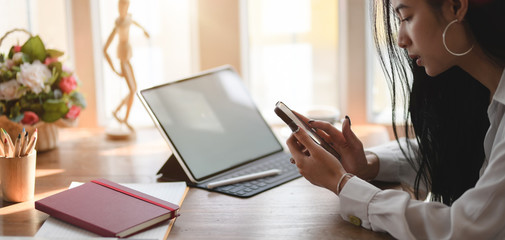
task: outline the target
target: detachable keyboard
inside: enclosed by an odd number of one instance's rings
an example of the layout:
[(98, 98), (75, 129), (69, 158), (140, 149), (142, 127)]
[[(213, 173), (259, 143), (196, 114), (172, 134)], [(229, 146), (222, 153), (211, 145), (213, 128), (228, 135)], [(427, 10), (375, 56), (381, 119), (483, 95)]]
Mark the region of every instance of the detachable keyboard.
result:
[[(239, 197), (250, 197), (267, 190), (292, 180), (301, 176), (296, 166), (296, 165), (290, 163), (290, 155), (286, 153), (279, 153), (254, 162), (254, 163), (238, 168), (231, 173), (226, 174), (201, 183), (196, 185), (196, 187), (202, 188), (217, 192)], [(232, 178), (254, 173), (265, 171), (271, 169), (277, 169), (281, 170), (281, 173), (277, 175), (237, 183), (218, 187), (211, 189), (207, 189), (207, 184), (211, 182)]]

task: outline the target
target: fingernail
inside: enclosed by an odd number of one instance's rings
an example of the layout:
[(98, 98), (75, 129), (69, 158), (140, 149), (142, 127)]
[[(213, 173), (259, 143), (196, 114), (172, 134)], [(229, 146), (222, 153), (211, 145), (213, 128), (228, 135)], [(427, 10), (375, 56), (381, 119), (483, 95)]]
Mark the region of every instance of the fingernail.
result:
[(349, 122), (349, 126), (351, 126), (351, 121), (349, 117), (349, 116), (346, 115), (345, 117)]
[(293, 122), (292, 122), (288, 125), (292, 131), (292, 132), (296, 132), (294, 133), (298, 132), (299, 128), (300, 127)]
[(314, 122), (316, 120), (311, 119), (307, 122), (310, 124)]

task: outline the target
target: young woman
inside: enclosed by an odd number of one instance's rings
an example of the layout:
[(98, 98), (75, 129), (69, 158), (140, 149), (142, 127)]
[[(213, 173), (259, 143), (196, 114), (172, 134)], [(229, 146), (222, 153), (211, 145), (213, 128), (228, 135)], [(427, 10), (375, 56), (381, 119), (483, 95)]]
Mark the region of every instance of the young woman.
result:
[[(376, 231), (385, 231), (400, 239), (505, 239), (505, 0), (385, 0), (376, 3), (374, 10), (376, 21), (385, 25), (375, 28), (376, 43), (386, 75), (391, 85), (394, 109), (400, 96), (406, 99), (405, 133), (407, 138), (399, 139), (396, 133), (397, 141), (365, 151), (360, 141), (351, 130), (351, 121), (347, 116), (340, 132), (329, 123), (302, 118), (331, 144), (341, 155), (340, 161), (312, 141), (305, 131), (295, 130), (286, 142), (293, 156), (292, 160), (298, 167), (301, 174), (313, 184), (329, 189), (339, 195), (342, 217), (354, 224)], [(400, 181), (413, 186), (417, 199), (429, 192), (432, 196), (430, 202), (414, 199), (406, 192), (395, 190), (381, 190), (366, 182), (373, 179), (387, 181)]]

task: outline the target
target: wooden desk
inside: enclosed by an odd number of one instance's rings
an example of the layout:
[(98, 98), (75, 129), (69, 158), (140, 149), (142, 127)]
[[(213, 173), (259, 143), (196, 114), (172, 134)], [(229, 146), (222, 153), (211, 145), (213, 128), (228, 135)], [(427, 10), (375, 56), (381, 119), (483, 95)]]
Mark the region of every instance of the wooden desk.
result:
[[(332, 193), (312, 185), (304, 179), (301, 178), (247, 199), (241, 199), (194, 188), (190, 190), (181, 208), (181, 214), (169, 235), (169, 239), (391, 239), (390, 234), (376, 233), (352, 225), (342, 220), (339, 214), (338, 198)], [(38, 154), (35, 200), (66, 189), (72, 181), (87, 181), (102, 177), (118, 182), (128, 183), (133, 182), (145, 183), (158, 181), (155, 174), (170, 155), (170, 151), (156, 129), (139, 129), (135, 140), (114, 142), (106, 139), (102, 129), (62, 129), (60, 133), (60, 143), (58, 149)], [(34, 209), (32, 201), (14, 204), (0, 201), (0, 235), (9, 236), (34, 236), (48, 215)]]

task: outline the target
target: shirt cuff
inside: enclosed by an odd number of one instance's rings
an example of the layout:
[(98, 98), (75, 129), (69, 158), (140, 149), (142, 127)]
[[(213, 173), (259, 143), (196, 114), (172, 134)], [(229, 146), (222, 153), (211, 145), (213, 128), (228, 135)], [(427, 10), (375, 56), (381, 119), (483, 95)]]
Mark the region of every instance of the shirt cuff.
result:
[(340, 213), (343, 219), (355, 225), (363, 227), (367, 229), (371, 229), (371, 224), (368, 215), (368, 208), (369, 204), (372, 199), (380, 190), (380, 189), (357, 177), (351, 177), (346, 183), (342, 189), (339, 195), (340, 201)]
[(379, 146), (367, 149), (365, 152), (374, 154), (378, 157), (379, 161), (379, 171), (377, 176), (374, 180), (390, 182), (400, 182), (400, 169), (401, 163), (398, 158), (398, 154), (402, 154), (401, 151), (398, 153), (399, 150), (397, 141), (394, 141), (389, 143)]

